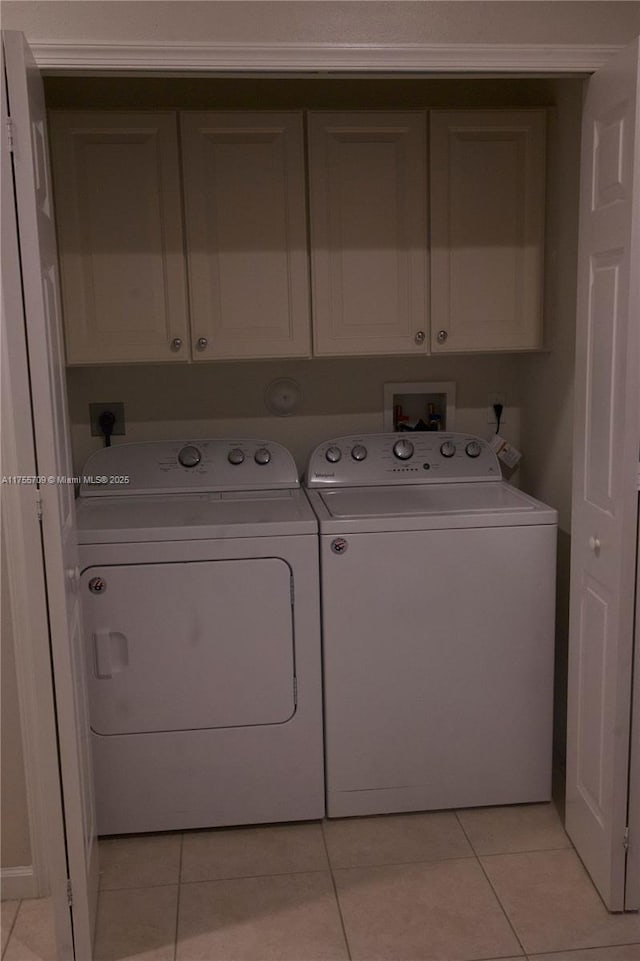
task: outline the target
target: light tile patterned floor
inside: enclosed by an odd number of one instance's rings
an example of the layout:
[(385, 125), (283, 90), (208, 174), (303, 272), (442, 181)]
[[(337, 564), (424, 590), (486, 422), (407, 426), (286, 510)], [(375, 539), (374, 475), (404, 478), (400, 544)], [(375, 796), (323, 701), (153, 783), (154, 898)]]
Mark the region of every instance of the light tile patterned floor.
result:
[[(572, 848), (553, 805), (530, 805), (517, 807), (402, 815), (104, 840), (101, 844), (102, 875), (96, 937), (95, 961), (443, 961), (640, 961), (640, 914), (608, 915)], [(2, 907), (3, 961), (55, 961), (50, 904), (46, 901), (5, 902)]]

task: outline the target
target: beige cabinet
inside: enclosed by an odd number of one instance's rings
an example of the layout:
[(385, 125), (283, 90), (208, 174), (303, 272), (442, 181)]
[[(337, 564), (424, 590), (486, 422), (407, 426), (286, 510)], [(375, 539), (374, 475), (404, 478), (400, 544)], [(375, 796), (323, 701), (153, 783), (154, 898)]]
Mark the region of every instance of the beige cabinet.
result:
[(309, 172), (314, 354), (321, 356), (424, 353), (428, 344), (426, 171), (425, 112), (357, 112), (334, 113), (312, 112), (309, 116)]
[(51, 112), (50, 123), (67, 359), (68, 365), (183, 360), (188, 356), (188, 325), (176, 116), (168, 112)]
[(186, 112), (181, 114), (187, 248), (193, 352), (193, 359), (309, 356), (311, 343), (302, 113), (252, 112)]
[(431, 274), (431, 350), (435, 353), (451, 351), (490, 351), (536, 349), (542, 348), (543, 244), (544, 236), (545, 111), (541, 110), (505, 111), (435, 111), (430, 114)]

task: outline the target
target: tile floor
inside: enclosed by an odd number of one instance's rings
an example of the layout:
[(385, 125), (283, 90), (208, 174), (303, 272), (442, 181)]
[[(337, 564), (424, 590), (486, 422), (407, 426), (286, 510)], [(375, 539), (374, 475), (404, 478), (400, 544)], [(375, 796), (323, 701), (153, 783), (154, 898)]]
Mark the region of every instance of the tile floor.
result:
[[(552, 804), (404, 815), (103, 840), (101, 844), (102, 873), (96, 936), (95, 961), (421, 961), (524, 961), (640, 961), (640, 915), (610, 915), (606, 911), (575, 854)], [(50, 905), (47, 900), (2, 903), (3, 961), (55, 961)]]

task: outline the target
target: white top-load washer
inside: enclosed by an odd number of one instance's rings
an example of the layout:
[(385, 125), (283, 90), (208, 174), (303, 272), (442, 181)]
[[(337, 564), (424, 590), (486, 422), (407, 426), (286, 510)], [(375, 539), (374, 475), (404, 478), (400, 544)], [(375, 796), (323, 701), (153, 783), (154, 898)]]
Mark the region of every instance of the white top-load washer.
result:
[(557, 512), (504, 482), (495, 454), (484, 440), (463, 434), (418, 432), (343, 437), (321, 444), (311, 455), (306, 480), (310, 501), (319, 519), (325, 708), (325, 743), (328, 816), (341, 816), (548, 800), (551, 788), (556, 536)]
[(244, 439), (128, 444), (103, 449), (87, 460), (77, 513), (82, 573), (81, 590), (86, 626), (90, 721), (99, 834), (110, 834), (316, 818), (324, 815), (323, 746), (317, 543), (317, 522), (299, 485), (294, 459), (282, 446), (268, 441)]

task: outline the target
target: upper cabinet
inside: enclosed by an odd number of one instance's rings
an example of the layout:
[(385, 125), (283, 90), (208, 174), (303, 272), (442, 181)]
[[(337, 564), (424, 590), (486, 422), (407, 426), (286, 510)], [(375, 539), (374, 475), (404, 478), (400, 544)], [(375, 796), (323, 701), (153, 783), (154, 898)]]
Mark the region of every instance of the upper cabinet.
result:
[(307, 161), (302, 111), (52, 112), (51, 129), (68, 364), (78, 364), (396, 354), (524, 350), (542, 348), (545, 116), (544, 110), (386, 111), (309, 112)]
[(143, 361), (184, 360), (188, 334), (186, 289), (176, 117), (174, 113), (52, 112), (50, 122), (67, 357), (69, 365)]
[(302, 113), (190, 112), (181, 114), (188, 269), (194, 361), (231, 358), (309, 356), (311, 347), (303, 132)]
[(310, 113), (309, 118), (309, 172), (314, 354), (319, 356), (371, 354), (424, 353), (428, 343), (427, 257), (427, 206), (425, 112), (393, 112)]
[(545, 112), (541, 110), (507, 111), (435, 111), (431, 113), (430, 176), (431, 212), (431, 352), (540, 349), (542, 345), (542, 317), (545, 155)]

